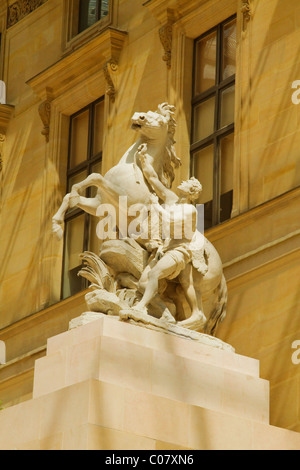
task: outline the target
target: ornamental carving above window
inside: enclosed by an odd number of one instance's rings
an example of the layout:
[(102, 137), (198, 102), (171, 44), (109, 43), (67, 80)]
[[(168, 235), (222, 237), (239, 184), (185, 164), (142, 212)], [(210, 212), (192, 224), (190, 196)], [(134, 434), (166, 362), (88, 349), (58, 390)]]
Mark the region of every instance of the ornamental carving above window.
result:
[(25, 17), (30, 13), (46, 2), (48, 0), (19, 0), (14, 3), (8, 7), (7, 22), (7, 28), (8, 28), (14, 25), (19, 21)]

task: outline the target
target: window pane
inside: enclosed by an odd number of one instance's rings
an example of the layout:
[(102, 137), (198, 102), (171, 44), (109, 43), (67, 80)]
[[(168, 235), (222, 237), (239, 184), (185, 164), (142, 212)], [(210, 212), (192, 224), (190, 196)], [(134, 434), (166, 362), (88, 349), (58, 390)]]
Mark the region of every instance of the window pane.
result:
[(69, 167), (72, 168), (87, 159), (88, 145), (88, 138), (89, 116), (89, 112), (88, 110), (71, 119), (71, 137), (70, 160)]
[[(73, 185), (76, 184), (77, 184), (84, 180), (87, 176), (87, 171), (85, 170), (81, 172), (80, 172), (75, 175), (71, 176), (68, 181), (68, 192), (70, 192)], [(83, 193), (80, 195), (84, 195), (84, 191)]]
[(194, 175), (201, 183), (203, 189), (200, 198), (200, 203), (205, 203), (213, 199), (213, 164), (214, 158), (213, 145), (211, 145), (195, 153), (193, 158), (194, 166)]
[(234, 134), (230, 134), (222, 139), (220, 144), (221, 154), (221, 194), (227, 193), (233, 189), (233, 167), (234, 145)]
[(99, 10), (101, 1), (97, 0), (80, 0), (79, 5), (79, 32), (81, 32), (91, 26), (95, 23), (100, 19), (100, 14)]
[(193, 141), (195, 142), (199, 141), (206, 137), (210, 135), (214, 132), (214, 127), (215, 105), (215, 97), (213, 97), (195, 106), (194, 111), (194, 120)]
[(233, 20), (225, 25), (223, 31), (223, 71), (222, 78), (223, 80), (235, 74), (236, 68), (236, 20)]
[(221, 197), (220, 206), (221, 210), (220, 219), (221, 222), (230, 218), (232, 209), (233, 182), (233, 168), (234, 146), (234, 135), (230, 134), (222, 139), (220, 144), (221, 154)]
[(196, 52), (195, 75), (195, 93), (196, 95), (206, 90), (215, 85), (216, 79), (216, 50), (217, 36), (215, 31), (213, 33), (198, 41), (196, 45)]
[(98, 255), (99, 255), (100, 250), (100, 246), (101, 240), (97, 237), (96, 230), (99, 219), (98, 217), (91, 216), (90, 219), (90, 231), (89, 246), (88, 250)]
[[(83, 171), (73, 176), (69, 177), (68, 182), (68, 192), (70, 192), (73, 185), (78, 183), (84, 180), (87, 176), (87, 171)], [(80, 192), (81, 197), (82, 196), (87, 196), (87, 190)], [(76, 209), (76, 207), (68, 210), (67, 214), (69, 214)]]
[(101, 18), (105, 16), (107, 16), (109, 9), (109, 0), (102, 0), (101, 5)]
[(92, 165), (92, 173), (97, 173), (101, 174), (102, 172), (102, 161), (100, 161), (96, 162), (96, 163)]
[(227, 88), (222, 92), (221, 97), (221, 128), (234, 122), (235, 100), (235, 86), (230, 86), (232, 87)]
[[(95, 173), (102, 174), (102, 161), (100, 161), (96, 163), (92, 166), (92, 171), (90, 172)], [(90, 188), (91, 193), (91, 197), (95, 197), (96, 194), (98, 189), (96, 189), (98, 188), (94, 186)]]
[(103, 132), (104, 110), (104, 101), (102, 101), (97, 104), (96, 103), (94, 114), (94, 132), (93, 151), (93, 155), (95, 155), (103, 151)]
[(79, 256), (83, 251), (84, 243), (84, 231), (85, 215), (83, 214), (66, 222), (65, 254), (63, 280), (63, 298), (69, 297), (80, 290), (82, 285), (81, 278), (77, 276), (81, 263)]
[(212, 226), (212, 211), (213, 203), (212, 205), (213, 195), (214, 167), (214, 149), (213, 144), (201, 150), (194, 154), (193, 160), (194, 166), (194, 176), (201, 182), (203, 190), (200, 197), (198, 202), (204, 205), (204, 228), (207, 229)]

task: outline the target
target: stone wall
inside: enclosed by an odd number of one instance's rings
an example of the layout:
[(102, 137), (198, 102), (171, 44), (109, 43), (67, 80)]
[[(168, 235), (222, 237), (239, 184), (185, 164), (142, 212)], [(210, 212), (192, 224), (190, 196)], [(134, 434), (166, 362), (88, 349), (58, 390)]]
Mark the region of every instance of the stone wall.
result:
[[(2, 31), (2, 67), (1, 76), (7, 85), (7, 104), (14, 106), (14, 113), (9, 123), (2, 156), (0, 234), (0, 338), (7, 343), (7, 366), (0, 366), (0, 399), (7, 404), (16, 403), (31, 395), (33, 359), (44, 354), (47, 337), (65, 330), (70, 318), (77, 316), (83, 305), (83, 293), (68, 301), (59, 302), (62, 258), (62, 245), (53, 238), (51, 232), (51, 218), (65, 193), (66, 153), (69, 116), (106, 92), (108, 86), (103, 70), (109, 47), (118, 52), (118, 68), (110, 74), (115, 90), (115, 100), (105, 97), (106, 127), (105, 132), (103, 172), (114, 165), (134, 141), (134, 133), (128, 128), (133, 112), (156, 108), (159, 103), (168, 101), (177, 105), (176, 151), (184, 162), (174, 184), (188, 176), (191, 109), (192, 40), (236, 12), (238, 24), (235, 130), (234, 181), (234, 203), (232, 219), (208, 231), (207, 236), (214, 244), (222, 257), (229, 290), (228, 315), (217, 335), (234, 346), (237, 352), (260, 360), (262, 377), (271, 383), (271, 424), (300, 431), (299, 392), (300, 365), (291, 363), (292, 341), (300, 339), (299, 240), (300, 167), (298, 126), (300, 107), (292, 102), (292, 83), (300, 77), (300, 8), (297, 0), (253, 0), (249, 2), (237, 0), (212, 0), (206, 1), (170, 0), (143, 2), (132, 0), (115, 1), (111, 20), (113, 29), (122, 31), (120, 37), (113, 32), (108, 44), (97, 35), (86, 42), (70, 45), (66, 39), (66, 8), (70, 3), (59, 0), (48, 0), (5, 30), (7, 10), (1, 6), (0, 27)], [(39, 113), (40, 104), (51, 102), (51, 117), (49, 121), (49, 143), (42, 133), (44, 126)], [(79, 46), (85, 47), (91, 73), (72, 62), (73, 54), (79, 54)], [(162, 59), (172, 30), (171, 67)], [(101, 59), (93, 62), (91, 43), (95, 40)], [(62, 84), (60, 73), (68, 73), (72, 65), (77, 73), (67, 75), (67, 82)], [(163, 44), (160, 39), (159, 29), (171, 25), (171, 29), (166, 29)], [(75, 81), (79, 71), (83, 80)]]

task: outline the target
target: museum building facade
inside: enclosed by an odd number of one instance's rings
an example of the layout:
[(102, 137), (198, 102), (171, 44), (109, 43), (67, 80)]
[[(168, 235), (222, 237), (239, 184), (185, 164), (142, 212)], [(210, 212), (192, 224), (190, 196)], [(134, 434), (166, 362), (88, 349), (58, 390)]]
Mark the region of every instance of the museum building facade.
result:
[(105, 174), (135, 141), (135, 133), (130, 127), (131, 116), (137, 111), (156, 110), (159, 104), (166, 102), (176, 107), (176, 152), (183, 162), (175, 176), (174, 187), (192, 175), (200, 180), (203, 190), (199, 203), (204, 205), (205, 234), (221, 255), (228, 288), (227, 316), (215, 335), (234, 347), (237, 353), (260, 360), (261, 377), (270, 381), (270, 421), (273, 425), (300, 432), (300, 357), (296, 354), (300, 344), (300, 135), (299, 131), (300, 113), (297, 91), (300, 83), (300, 6), (296, 0), (100, 0), (11, 0), (0, 2), (0, 32), (1, 36), (0, 77), (4, 84), (0, 110), (1, 265), (0, 270), (0, 340), (6, 344), (6, 363), (0, 366), (0, 401), (5, 408), (32, 398), (35, 361), (45, 355), (47, 339), (67, 330), (70, 321), (85, 311), (86, 280), (77, 276), (80, 265), (79, 255), (86, 250), (97, 252), (100, 242), (96, 235), (96, 219), (77, 208), (66, 213), (63, 238), (60, 242), (53, 236), (51, 220), (66, 193), (77, 183), (93, 172)]

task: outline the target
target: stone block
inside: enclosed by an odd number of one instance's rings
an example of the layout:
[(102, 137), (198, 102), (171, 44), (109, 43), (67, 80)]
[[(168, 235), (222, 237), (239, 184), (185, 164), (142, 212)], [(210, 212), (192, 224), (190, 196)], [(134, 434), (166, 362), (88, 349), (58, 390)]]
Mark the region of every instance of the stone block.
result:
[(176, 449), (211, 450), (261, 450), (265, 449), (282, 450), (300, 450), (300, 434), (274, 427), (264, 423), (212, 410), (153, 394), (95, 380), (87, 380), (4, 410), (0, 414), (0, 431), (1, 435), (0, 450), (172, 450)]
[(230, 351), (222, 350), (182, 338), (119, 321), (112, 317), (102, 316), (100, 319), (69, 331), (49, 340), (47, 356), (35, 362), (34, 398), (70, 385), (91, 379), (95, 379), (130, 389), (151, 393), (163, 397), (264, 422), (269, 421), (269, 383), (259, 378), (257, 368), (258, 362), (238, 355)]
[(224, 412), (239, 416), (256, 420), (267, 423), (269, 419), (269, 384), (267, 381), (249, 376), (239, 373), (203, 363), (193, 360), (177, 357), (169, 353), (156, 352), (153, 357), (152, 384), (152, 393), (186, 403)]
[(255, 359), (244, 356), (217, 348), (207, 346), (178, 336), (163, 334), (160, 332), (142, 327), (138, 327), (129, 323), (120, 321), (116, 318), (99, 314), (99, 319), (75, 329), (68, 331), (48, 339), (47, 344), (47, 354), (51, 354), (72, 345), (98, 336), (109, 337), (147, 347), (156, 350), (175, 353), (175, 355), (197, 360), (213, 365), (220, 366), (228, 369), (242, 372), (255, 377), (259, 377), (259, 362)]
[[(60, 388), (91, 379), (95, 379), (108, 383), (135, 390), (142, 391), (182, 402), (265, 422), (269, 421), (269, 383), (259, 378), (257, 368), (258, 362), (237, 355), (230, 351), (222, 350), (182, 338), (119, 321), (114, 318), (103, 316), (100, 319), (69, 331), (49, 340), (47, 356), (36, 361), (34, 387), (34, 398), (54, 391)], [(55, 367), (57, 372), (53, 380)]]
[(283, 450), (300, 450), (300, 433), (290, 431), (270, 426), (268, 420), (269, 384), (257, 376), (257, 363), (231, 352), (152, 330), (104, 317), (94, 322), (69, 331), (49, 340), (47, 356), (36, 360), (33, 399), (0, 412), (0, 450), (180, 450), (184, 449), (201, 450), (258, 450), (262, 449)]

